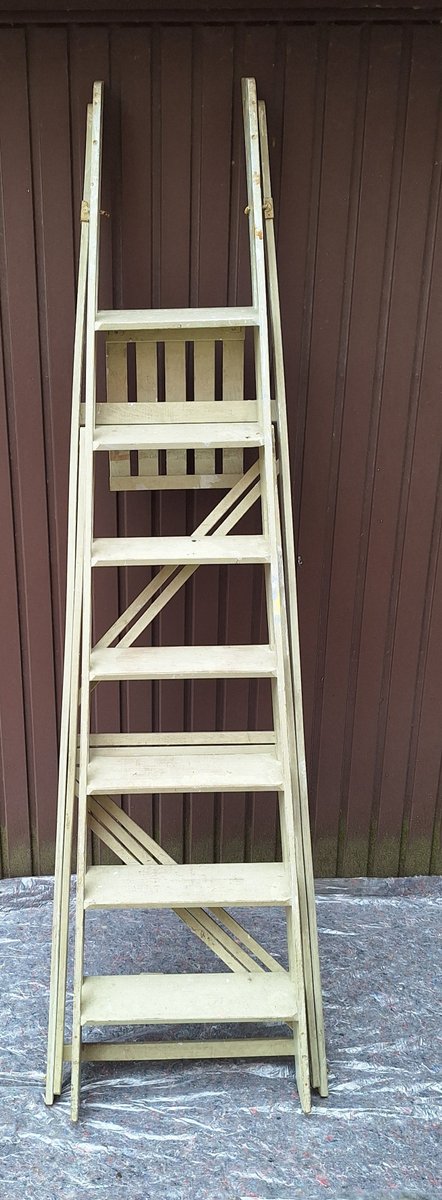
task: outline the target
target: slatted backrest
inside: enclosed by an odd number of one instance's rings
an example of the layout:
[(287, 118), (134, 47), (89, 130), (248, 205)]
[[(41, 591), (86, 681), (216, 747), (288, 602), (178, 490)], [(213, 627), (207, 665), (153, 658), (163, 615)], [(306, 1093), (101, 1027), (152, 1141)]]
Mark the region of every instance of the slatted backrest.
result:
[[(244, 400), (244, 329), (233, 328), (216, 331), (205, 329), (190, 331), (170, 330), (158, 332), (147, 330), (131, 333), (111, 333), (106, 337), (107, 404), (97, 406), (97, 422), (126, 424), (203, 423), (256, 420), (256, 402)], [(232, 487), (244, 472), (243, 449), (232, 448), (217, 450), (200, 448), (189, 454), (187, 449), (116, 451), (110, 453), (110, 487), (113, 491), (166, 489), (171, 488)]]

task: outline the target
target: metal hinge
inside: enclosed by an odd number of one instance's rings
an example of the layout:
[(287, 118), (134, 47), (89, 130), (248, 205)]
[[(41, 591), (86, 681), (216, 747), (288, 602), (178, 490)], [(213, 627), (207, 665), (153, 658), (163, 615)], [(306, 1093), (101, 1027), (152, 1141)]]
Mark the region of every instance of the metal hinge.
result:
[[(80, 218), (81, 222), (89, 222), (90, 214), (90, 209), (89, 202), (83, 200), (81, 204)], [(110, 214), (107, 210), (101, 209), (99, 211), (99, 215), (110, 219)]]

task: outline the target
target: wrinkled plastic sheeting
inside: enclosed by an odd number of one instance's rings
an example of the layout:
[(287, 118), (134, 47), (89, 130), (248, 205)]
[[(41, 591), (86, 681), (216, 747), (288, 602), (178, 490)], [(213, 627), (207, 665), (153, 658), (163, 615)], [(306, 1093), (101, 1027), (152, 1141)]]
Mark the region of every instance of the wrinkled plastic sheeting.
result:
[[(80, 1123), (73, 1127), (69, 1114), (69, 1069), (61, 1098), (49, 1109), (43, 1103), (53, 882), (47, 879), (21, 879), (0, 883), (1, 939), (0, 1196), (6, 1200), (100, 1197), (110, 1200), (290, 1200), (410, 1198), (442, 1197), (441, 1158), (440, 990), (441, 882), (433, 879), (338, 881), (318, 884), (317, 898), (329, 1067), (330, 1098), (315, 1097), (311, 1117), (301, 1115), (291, 1060), (255, 1060), (83, 1065)], [(87, 973), (220, 970), (224, 968), (172, 913), (94, 913), (87, 917)], [(284, 916), (275, 910), (240, 911), (238, 918), (284, 964)], [(197, 1030), (207, 1037), (240, 1035), (245, 1027)], [(129, 1030), (87, 1031), (90, 1038), (127, 1038)], [(176, 1029), (155, 1030), (153, 1037), (177, 1037)], [(195, 1036), (195, 1028), (180, 1031), (180, 1036)]]

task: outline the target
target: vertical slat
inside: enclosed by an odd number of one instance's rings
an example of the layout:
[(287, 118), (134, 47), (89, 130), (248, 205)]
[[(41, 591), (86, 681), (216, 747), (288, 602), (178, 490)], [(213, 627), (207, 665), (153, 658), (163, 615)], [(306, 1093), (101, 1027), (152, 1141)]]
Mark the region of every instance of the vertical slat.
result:
[[(230, 402), (244, 399), (244, 340), (225, 340), (223, 344), (223, 359), (222, 363), (223, 385), (223, 400)], [(242, 474), (244, 457), (242, 449), (223, 449), (223, 471), (227, 474)]]
[[(138, 341), (136, 345), (136, 369), (137, 401), (145, 403), (158, 403), (157, 350), (157, 343)], [(144, 450), (138, 452), (139, 475), (154, 476), (158, 474), (158, 451), (148, 451)]]
[[(106, 367), (107, 399), (108, 403), (128, 403), (127, 354), (127, 343), (109, 340), (106, 344)], [(110, 467), (110, 485), (112, 490), (112, 479), (130, 476), (131, 472), (130, 452), (124, 451), (113, 451), (109, 453)]]
[[(194, 399), (198, 402), (215, 401), (215, 343), (211, 341), (197, 340), (194, 344)], [(215, 452), (211, 450), (197, 449), (195, 453), (195, 473), (209, 474), (215, 472)]]
[[(174, 341), (166, 340), (165, 345), (165, 399), (167, 403), (184, 402), (186, 398), (186, 369), (185, 340)], [(166, 474), (186, 474), (187, 457), (185, 450), (168, 450), (166, 454)]]

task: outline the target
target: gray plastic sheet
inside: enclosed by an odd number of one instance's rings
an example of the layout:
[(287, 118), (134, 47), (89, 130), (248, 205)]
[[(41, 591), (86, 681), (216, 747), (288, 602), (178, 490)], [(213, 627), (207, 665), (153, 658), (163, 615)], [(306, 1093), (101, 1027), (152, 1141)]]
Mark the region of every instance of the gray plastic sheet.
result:
[[(441, 1162), (441, 880), (432, 879), (335, 881), (318, 884), (317, 897), (329, 1069), (330, 1096), (327, 1100), (314, 1096), (312, 1115), (301, 1115), (292, 1063), (287, 1059), (83, 1065), (81, 1117), (77, 1127), (70, 1123), (68, 1076), (61, 1098), (49, 1109), (43, 1103), (53, 882), (48, 879), (19, 879), (0, 882), (1, 1037), (0, 1044), (0, 1200), (103, 1197), (107, 1200), (319, 1200), (388, 1200), (431, 1200), (442, 1195)], [(173, 914), (124, 913), (88, 914), (86, 970), (91, 973), (224, 969)], [(237, 916), (284, 963), (284, 923), (279, 911), (243, 911)], [(121, 1039), (130, 1031), (118, 1029), (104, 1034)], [(164, 1029), (153, 1036), (171, 1038), (175, 1031)], [(217, 1036), (213, 1028), (200, 1031), (202, 1036)], [(99, 1039), (103, 1031), (91, 1030), (87, 1036)], [(194, 1026), (179, 1035), (195, 1036)]]

